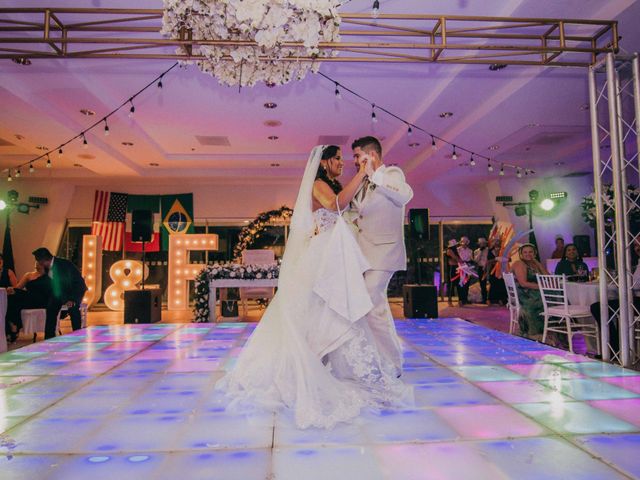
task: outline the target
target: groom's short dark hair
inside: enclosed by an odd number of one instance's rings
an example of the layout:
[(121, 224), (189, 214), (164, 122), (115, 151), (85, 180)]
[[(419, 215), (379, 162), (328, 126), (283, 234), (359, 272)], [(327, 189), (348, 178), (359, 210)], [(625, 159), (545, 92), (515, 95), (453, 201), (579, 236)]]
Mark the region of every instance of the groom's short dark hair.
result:
[(374, 150), (381, 159), (382, 155), (382, 147), (379, 141), (376, 137), (370, 136), (367, 136), (359, 138), (352, 143), (352, 150), (359, 147), (363, 150), (368, 151)]
[(45, 261), (49, 260), (53, 258), (53, 256), (48, 249), (44, 247), (40, 247), (32, 252), (34, 256), (36, 261), (41, 261), (41, 260)]

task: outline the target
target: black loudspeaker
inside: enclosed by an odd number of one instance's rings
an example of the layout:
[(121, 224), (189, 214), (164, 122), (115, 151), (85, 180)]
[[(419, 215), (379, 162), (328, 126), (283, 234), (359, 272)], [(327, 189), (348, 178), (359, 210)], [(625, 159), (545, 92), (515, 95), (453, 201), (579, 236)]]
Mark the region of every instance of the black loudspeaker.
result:
[(152, 237), (153, 227), (152, 212), (149, 210), (132, 210), (132, 241), (137, 242), (150, 242)]
[(161, 321), (161, 309), (162, 305), (161, 298), (161, 294), (159, 289), (149, 289), (147, 290), (128, 290), (124, 292), (124, 300), (125, 304), (124, 313), (124, 324), (155, 323)]
[(238, 304), (238, 300), (221, 300), (221, 311), (222, 317), (234, 318), (239, 316)]
[(429, 229), (429, 209), (409, 209), (410, 231), (410, 236), (412, 239), (423, 240), (428, 240), (430, 236)]
[(438, 318), (438, 305), (437, 290), (435, 286), (431, 285), (413, 285), (407, 284), (403, 286), (404, 314), (405, 318)]
[(573, 235), (573, 242), (576, 246), (581, 257), (591, 257), (591, 252), (590, 235)]

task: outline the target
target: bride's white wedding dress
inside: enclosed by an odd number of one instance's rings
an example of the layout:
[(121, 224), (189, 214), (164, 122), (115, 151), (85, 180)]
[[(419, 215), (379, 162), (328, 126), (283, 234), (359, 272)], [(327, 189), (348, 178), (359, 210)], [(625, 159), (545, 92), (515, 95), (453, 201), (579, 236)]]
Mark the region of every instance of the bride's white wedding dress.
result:
[(328, 428), (357, 416), (364, 406), (379, 407), (397, 404), (404, 405), (412, 402), (412, 389), (396, 378), (394, 366), (383, 361), (364, 316), (373, 307), (362, 276), (369, 266), (348, 226), (340, 214), (323, 208), (311, 213), (311, 188), (322, 148), (316, 147), (309, 160), (294, 212), (291, 233), (285, 250), (277, 292), (232, 369), (215, 387), (231, 397), (229, 408), (257, 408), (276, 409), (284, 406), (293, 409), (297, 426), (301, 428), (314, 427)]

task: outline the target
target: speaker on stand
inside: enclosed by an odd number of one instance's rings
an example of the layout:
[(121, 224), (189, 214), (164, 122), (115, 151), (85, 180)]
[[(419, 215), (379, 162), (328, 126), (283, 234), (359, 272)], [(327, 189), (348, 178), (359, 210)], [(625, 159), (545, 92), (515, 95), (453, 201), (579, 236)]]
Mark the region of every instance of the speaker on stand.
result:
[(146, 262), (145, 249), (145, 244), (151, 241), (153, 230), (153, 221), (152, 212), (149, 210), (132, 210), (132, 242), (142, 242), (142, 254), (143, 272), (141, 286), (144, 291), (144, 271)]
[(409, 209), (409, 235), (413, 252), (413, 257), (415, 260), (416, 275), (418, 285), (422, 284), (422, 271), (423, 243), (425, 240), (429, 240), (429, 209)]
[(414, 262), (417, 274), (416, 275), (417, 284), (407, 284), (403, 286), (403, 298), (404, 314), (405, 318), (438, 318), (437, 289), (434, 285), (422, 285), (422, 272), (424, 252), (423, 243), (430, 238), (429, 209), (409, 209), (409, 236), (412, 246)]

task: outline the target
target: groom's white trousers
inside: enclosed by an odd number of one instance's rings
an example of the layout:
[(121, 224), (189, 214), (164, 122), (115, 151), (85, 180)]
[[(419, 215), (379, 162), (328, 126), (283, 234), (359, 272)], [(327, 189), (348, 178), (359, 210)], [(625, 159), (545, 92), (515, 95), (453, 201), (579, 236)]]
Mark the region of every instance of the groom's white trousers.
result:
[(367, 314), (366, 318), (374, 337), (379, 350), (381, 354), (390, 364), (394, 366), (398, 375), (402, 373), (403, 357), (401, 343), (396, 331), (387, 296), (387, 290), (389, 282), (394, 273), (393, 271), (370, 270), (364, 273), (365, 283), (372, 302), (374, 306), (371, 311)]

